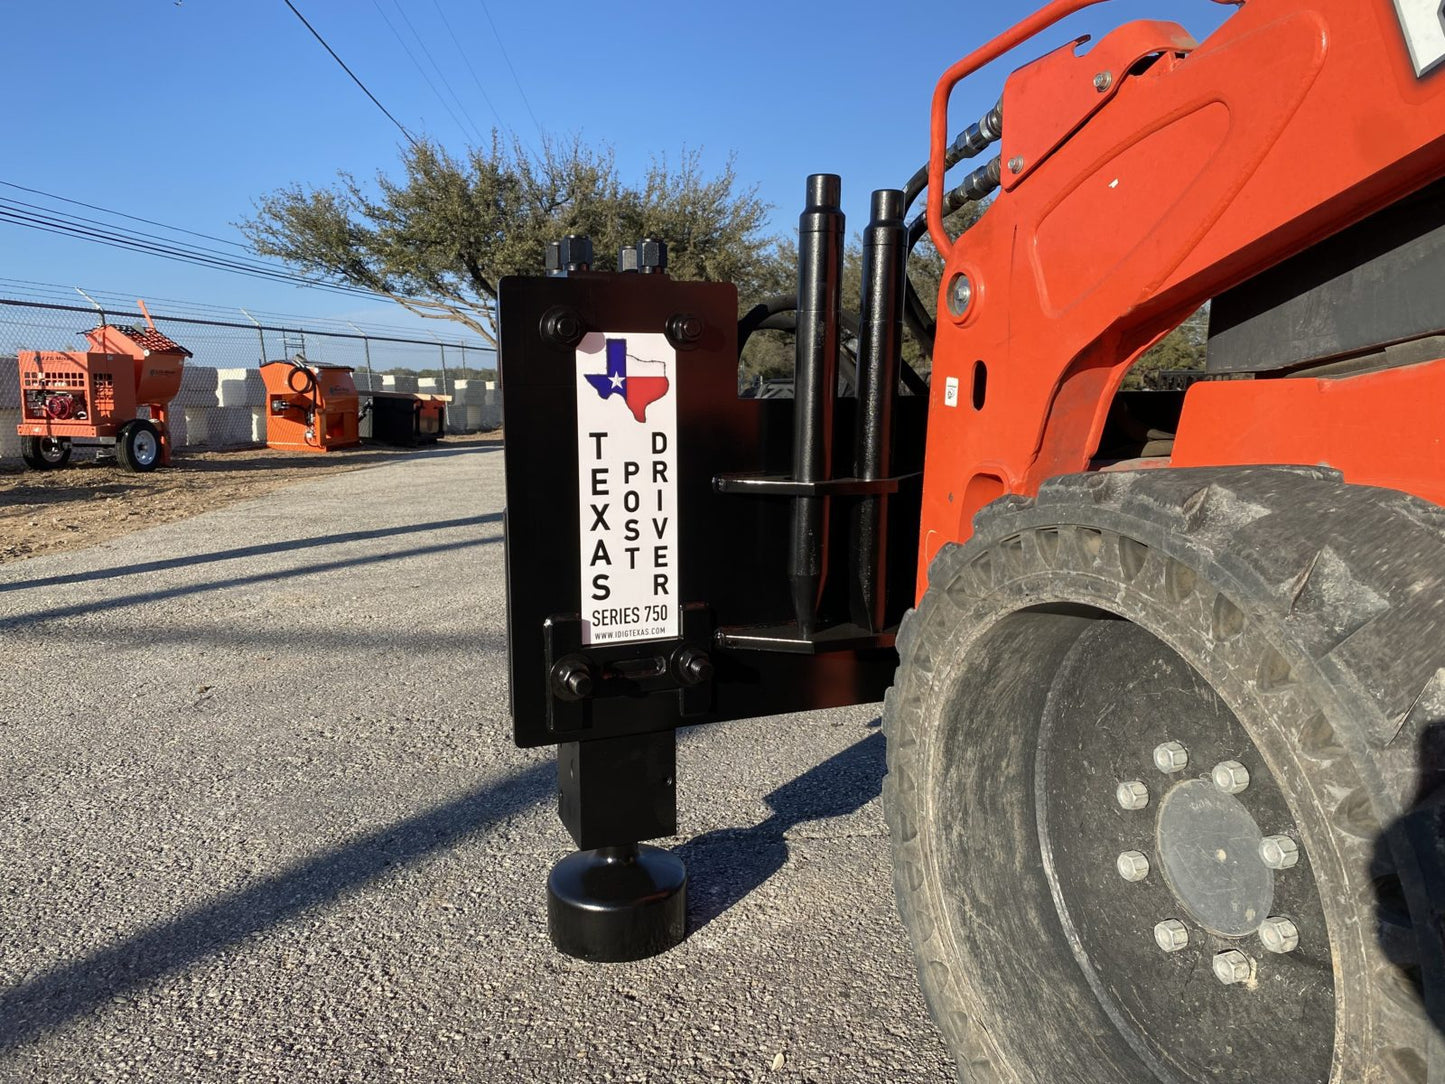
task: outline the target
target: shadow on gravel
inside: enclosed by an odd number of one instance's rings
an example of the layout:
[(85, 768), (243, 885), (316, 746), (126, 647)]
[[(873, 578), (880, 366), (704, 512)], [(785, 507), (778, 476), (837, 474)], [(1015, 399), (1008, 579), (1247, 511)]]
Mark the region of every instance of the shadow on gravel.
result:
[(690, 840), (673, 851), (688, 867), (688, 933), (699, 930), (734, 906), (778, 871), (789, 857), (785, 833), (805, 822), (853, 814), (879, 795), (886, 768), (884, 737), (879, 730), (780, 787), (765, 798), (774, 814), (753, 828), (717, 830)]
[(259, 544), (208, 553), (151, 561), (80, 573), (72, 573), (0, 584), (0, 593), (20, 590), (110, 579), (224, 561), (320, 547), (499, 522), (502, 518), (502, 512), (431, 522)]
[[(271, 571), (140, 593), (0, 617), (0, 630), (13, 630), (31, 627), (50, 621), (83, 615), (90, 615), (226, 589), (256, 584), (279, 582), (329, 572), (403, 560), (409, 558), (499, 544), (502, 540), (501, 535), (490, 536), (341, 559), (321, 563), (286, 567)], [(268, 553), (272, 547), (266, 546), (261, 550)], [(479, 521), (493, 517), (476, 517)]]
[(391, 868), (414, 863), (427, 855), (458, 845), (470, 836), (549, 798), (555, 789), (555, 763), (544, 762), (503, 781), (479, 788), (433, 810), (391, 825), (242, 890), (230, 894), (69, 965), (62, 966), (0, 993), (0, 1049), (16, 1047), (107, 1004), (111, 999), (216, 954), (384, 877)]

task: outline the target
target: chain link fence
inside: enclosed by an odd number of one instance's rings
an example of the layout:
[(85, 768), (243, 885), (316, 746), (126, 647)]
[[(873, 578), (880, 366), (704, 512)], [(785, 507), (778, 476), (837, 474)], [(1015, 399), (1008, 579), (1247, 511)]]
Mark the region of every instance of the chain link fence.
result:
[[(447, 432), (462, 433), (497, 428), (501, 423), (500, 393), (495, 384), (496, 353), (478, 343), (413, 339), (358, 330), (354, 333), (270, 324), (254, 319), (248, 323), (151, 313), (157, 329), (190, 351), (179, 393), (170, 404), (172, 440), (176, 448), (243, 446), (265, 442), (265, 393), (259, 371), (262, 362), (301, 357), (313, 364), (351, 367), (362, 400), (374, 391), (439, 393), (454, 397), (447, 410)], [(20, 401), (17, 355), (22, 350), (86, 350), (85, 332), (101, 323), (129, 325), (145, 323), (140, 312), (0, 298), (0, 458), (19, 457)], [(418, 370), (430, 370), (437, 375), (419, 376)]]

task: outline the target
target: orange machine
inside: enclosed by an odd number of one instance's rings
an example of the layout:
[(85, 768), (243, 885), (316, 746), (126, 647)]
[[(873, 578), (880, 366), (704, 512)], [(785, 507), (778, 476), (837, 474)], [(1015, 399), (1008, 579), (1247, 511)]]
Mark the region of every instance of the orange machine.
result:
[(359, 445), (358, 424), (359, 402), (351, 367), (315, 366), (296, 360), (266, 362), (260, 370), (267, 392), (267, 446), (280, 449), (322, 452)]
[[(105, 324), (85, 333), (91, 349), (85, 352), (19, 352), (18, 361), (22, 399), (22, 419), (16, 430), (23, 439), (22, 457), (32, 469), (60, 467), (69, 460), (73, 441), (115, 445), (119, 461), (133, 471), (144, 472), (170, 462), (170, 443), (166, 417), (168, 404), (180, 389), (184, 360), (192, 353), (156, 330), (147, 313), (147, 327)], [(148, 408), (148, 418), (138, 416), (141, 407)]]

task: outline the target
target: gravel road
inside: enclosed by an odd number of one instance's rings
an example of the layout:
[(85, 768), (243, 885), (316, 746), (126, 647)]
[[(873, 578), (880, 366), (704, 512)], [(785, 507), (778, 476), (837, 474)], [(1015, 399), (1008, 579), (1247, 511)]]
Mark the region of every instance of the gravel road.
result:
[(878, 807), (883, 745), (872, 708), (698, 728), (679, 747), (680, 849), (693, 875), (688, 942), (659, 960), (595, 966), (556, 956), (545, 935), (545, 874), (571, 846), (555, 815), (552, 754), (510, 746), (504, 660), (500, 449), (440, 448), (374, 469), (327, 477), (86, 549), (0, 565), (0, 1081), (945, 1081), (949, 1062), (922, 1006), (888, 880), (887, 840)]

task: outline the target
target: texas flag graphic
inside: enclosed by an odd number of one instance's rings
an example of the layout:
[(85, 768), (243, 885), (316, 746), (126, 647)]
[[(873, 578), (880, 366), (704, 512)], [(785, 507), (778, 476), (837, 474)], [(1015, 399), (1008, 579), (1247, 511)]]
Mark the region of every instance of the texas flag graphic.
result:
[(585, 378), (603, 400), (615, 395), (621, 397), (637, 422), (645, 423), (647, 407), (666, 395), (669, 386), (665, 363), (644, 361), (628, 356), (625, 339), (605, 339), (607, 365), (605, 374), (584, 374)]

